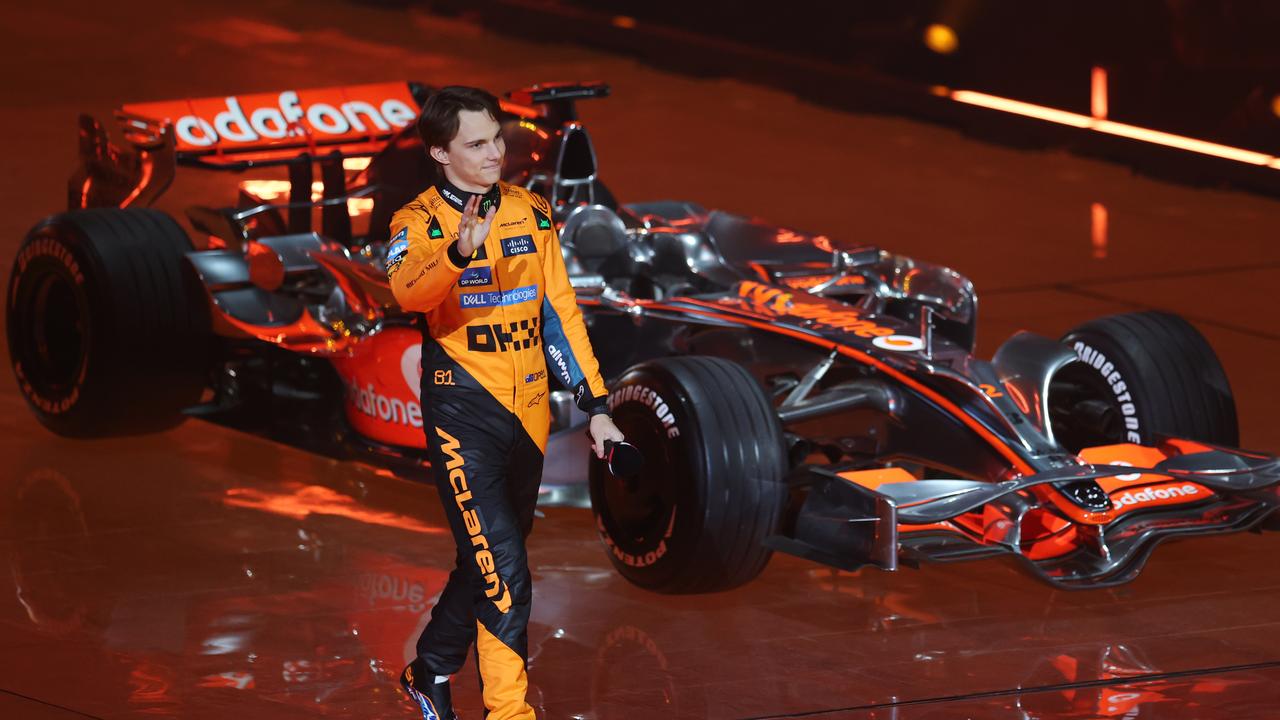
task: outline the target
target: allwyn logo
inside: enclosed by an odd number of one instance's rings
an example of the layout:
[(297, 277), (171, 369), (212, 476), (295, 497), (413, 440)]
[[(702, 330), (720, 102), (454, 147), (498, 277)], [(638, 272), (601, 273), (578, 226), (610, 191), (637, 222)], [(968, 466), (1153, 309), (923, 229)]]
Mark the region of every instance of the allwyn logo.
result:
[(442, 442), (442, 452), (447, 456), (446, 467), (449, 471), (449, 482), (472, 544), (476, 548), (475, 559), (486, 585), (486, 596), (492, 600), (500, 612), (507, 613), (512, 603), (510, 591), (506, 584), (499, 576), (496, 571), (492, 554), (489, 549), (489, 542), (485, 536), (476, 509), (467, 505), (472, 499), (463, 467), (465, 462), (458, 452), (460, 442), (441, 428), (436, 427), (436, 431)]

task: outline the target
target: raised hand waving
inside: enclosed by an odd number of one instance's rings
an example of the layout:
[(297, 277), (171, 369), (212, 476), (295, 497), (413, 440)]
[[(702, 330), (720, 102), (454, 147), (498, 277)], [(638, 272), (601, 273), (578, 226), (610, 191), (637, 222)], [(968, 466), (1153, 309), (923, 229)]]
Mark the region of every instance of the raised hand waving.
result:
[(472, 255), (478, 247), (482, 245), (487, 236), (493, 220), (496, 214), (496, 207), (491, 207), (481, 220), (478, 216), (478, 210), (480, 206), (480, 195), (473, 195), (466, 204), (458, 228), (458, 250), (461, 255), (468, 257)]

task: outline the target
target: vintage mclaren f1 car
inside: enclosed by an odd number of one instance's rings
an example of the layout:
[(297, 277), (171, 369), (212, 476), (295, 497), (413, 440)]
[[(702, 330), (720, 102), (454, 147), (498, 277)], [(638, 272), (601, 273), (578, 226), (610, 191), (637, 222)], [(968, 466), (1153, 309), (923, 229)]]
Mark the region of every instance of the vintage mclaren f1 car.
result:
[[(1130, 313), (1087, 322), (1057, 340), (1019, 332), (985, 361), (974, 355), (977, 302), (971, 282), (950, 269), (677, 201), (617, 204), (598, 177), (595, 153), (574, 102), (608, 94), (606, 85), (540, 85), (510, 94), (504, 106), (508, 180), (543, 194), (552, 202), (566, 261), (610, 389), (614, 420), (647, 458), (639, 475), (619, 478), (586, 457), (578, 414), (566, 390), (553, 391), (554, 429), (548, 472), (588, 474), (592, 509), (612, 563), (631, 582), (661, 592), (714, 592), (750, 581), (777, 549), (845, 569), (1004, 555), (1020, 557), (1036, 576), (1062, 587), (1098, 587), (1133, 580), (1158, 542), (1174, 537), (1263, 527), (1279, 501), (1280, 462), (1268, 455), (1238, 450), (1234, 400), (1221, 365), (1204, 338), (1183, 319), (1160, 312)], [(433, 171), (413, 130), (414, 114), (431, 89), (417, 84), (388, 84), (123, 106), (118, 115), (128, 147), (116, 148), (93, 118), (80, 118), (82, 166), (69, 183), (69, 210), (38, 222), (19, 251), (7, 294), (8, 339), (15, 377), (38, 419), (67, 437), (147, 432), (198, 414), (260, 430), (274, 417), (320, 447), (353, 447), (388, 464), (417, 467), (424, 461), (419, 397), (421, 320), (397, 309), (383, 274), (390, 214), (432, 182)], [(235, 206), (187, 208), (190, 231), (151, 205), (182, 166), (227, 171), (261, 170), (268, 178), (240, 182)]]

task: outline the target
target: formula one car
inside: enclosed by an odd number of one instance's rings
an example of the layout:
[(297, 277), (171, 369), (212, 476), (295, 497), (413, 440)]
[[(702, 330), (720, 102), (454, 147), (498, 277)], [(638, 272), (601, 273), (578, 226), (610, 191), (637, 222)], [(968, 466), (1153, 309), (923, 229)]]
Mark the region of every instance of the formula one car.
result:
[[(618, 205), (598, 176), (595, 153), (574, 102), (608, 94), (604, 84), (558, 84), (512, 92), (503, 106), (508, 179), (551, 200), (566, 262), (604, 372), (616, 423), (647, 458), (639, 475), (619, 478), (591, 461), (588, 485), (599, 532), (618, 571), (639, 586), (665, 592), (706, 592), (738, 586), (759, 574), (775, 549), (846, 569), (1009, 555), (1058, 587), (1094, 587), (1129, 582), (1164, 538), (1262, 527), (1279, 501), (1280, 460), (1238, 449), (1234, 399), (1215, 353), (1191, 325), (1169, 313), (1130, 313), (1084, 323), (1059, 341), (1019, 332), (985, 361), (974, 355), (977, 302), (972, 283), (950, 269), (678, 201)], [(420, 467), (424, 460), (419, 397), (421, 320), (397, 309), (384, 276), (388, 218), (434, 178), (412, 123), (430, 88), (415, 84), (387, 84), (124, 106), (117, 115), (129, 147), (117, 149), (96, 120), (80, 118), (82, 166), (69, 183), (69, 210), (37, 223), (18, 254), (7, 295), (8, 341), (17, 381), (39, 420), (59, 435), (92, 436), (155, 431), (194, 413), (262, 430), (262, 419), (282, 416), (318, 447), (354, 447), (386, 464)], [(226, 171), (263, 170), (276, 176), (241, 182), (235, 207), (186, 209), (192, 233), (149, 205), (169, 186), (179, 166)], [(584, 473), (583, 418), (564, 389), (553, 392), (554, 429), (548, 472)]]

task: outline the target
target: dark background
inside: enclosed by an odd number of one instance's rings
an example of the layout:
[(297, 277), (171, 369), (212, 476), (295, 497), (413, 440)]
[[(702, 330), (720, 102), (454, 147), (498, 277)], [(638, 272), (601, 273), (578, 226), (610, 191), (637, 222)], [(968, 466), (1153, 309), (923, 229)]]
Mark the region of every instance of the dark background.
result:
[[(677, 0), (567, 0), (583, 10), (632, 17), (640, 24), (654, 24), (812, 60), (913, 83), (971, 89), (1087, 114), (1089, 110), (1090, 71), (1095, 65), (1107, 69), (1110, 88), (1110, 119), (1270, 153), (1280, 145), (1280, 118), (1272, 107), (1280, 91), (1280, 3), (1257, 0), (1149, 0), (1061, 2), (1020, 2), (993, 0), (906, 0), (891, 2), (808, 0), (771, 4), (708, 0), (700, 3)], [(922, 39), (930, 24), (950, 26), (959, 41), (953, 53), (941, 54), (928, 49)]]

